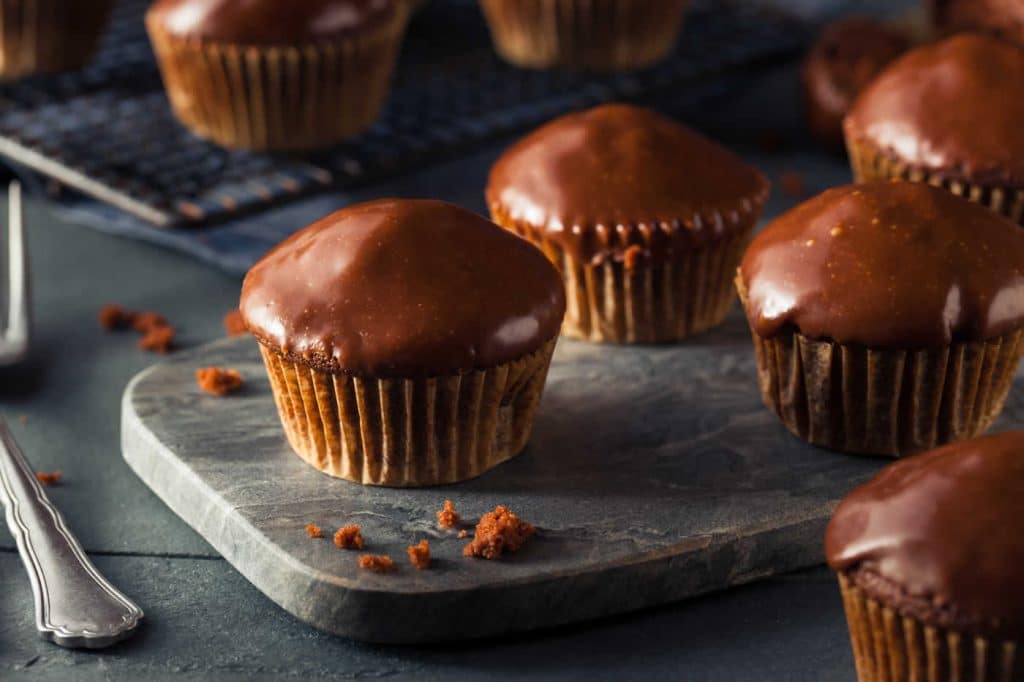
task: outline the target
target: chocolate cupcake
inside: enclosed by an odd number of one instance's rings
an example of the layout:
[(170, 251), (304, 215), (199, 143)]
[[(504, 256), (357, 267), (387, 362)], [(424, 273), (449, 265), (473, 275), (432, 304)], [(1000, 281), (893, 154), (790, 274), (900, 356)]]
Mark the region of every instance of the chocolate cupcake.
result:
[(874, 19), (854, 16), (841, 19), (826, 26), (804, 59), (801, 73), (807, 122), (811, 133), (826, 147), (837, 150), (843, 148), (843, 120), (858, 93), (890, 62), (909, 48), (907, 36)]
[(368, 128), (378, 115), (385, 99), (410, 9), (407, 0), (306, 0), (296, 3), (273, 0), (158, 0), (147, 13), (146, 23), (160, 66), (169, 99), (179, 120), (198, 135), (225, 147), (261, 150), (304, 150), (337, 143)]
[(762, 395), (766, 404), (794, 434), (813, 444), (847, 452), (900, 456), (981, 434), (1002, 410), (1024, 348), (1024, 231), (993, 212), (923, 183), (877, 181), (831, 189), (787, 212), (767, 226), (752, 242), (741, 263), (736, 283), (752, 330)]
[(106, 26), (115, 0), (0, 0), (0, 79), (11, 80), (31, 75), (57, 72), (81, 68), (89, 61)]
[(1017, 0), (931, 0), (929, 4), (932, 23), (939, 34), (967, 31), (986, 32), (1024, 46), (1024, 4)]
[(860, 94), (843, 126), (854, 175), (859, 180), (890, 178), (926, 182), (985, 205), (1019, 223), (1024, 219), (1024, 104), (1024, 98), (1009, 95), (1007, 88), (1024, 80), (1024, 49), (988, 36), (964, 34), (912, 51), (889, 66)]
[(842, 500), (826, 531), (825, 548), (828, 564), (838, 573), (860, 682), (946, 681), (1013, 682), (1024, 680), (1024, 459), (1024, 433), (1018, 430), (946, 446), (894, 464)]
[(254, 265), (244, 280), (240, 307), (247, 326), (259, 342), (287, 439), (300, 458), (327, 474), (366, 484), (408, 486), (449, 483), (476, 476), (519, 453), (527, 442), (565, 308), (564, 291), (557, 272), (535, 248), (472, 212), (435, 200), (381, 200), (350, 207), (320, 220), (289, 238)]
[(626, 70), (649, 66), (665, 58), (673, 48), (679, 33), (688, 0), (531, 0), (481, 0), (481, 6), (491, 32), (495, 47), (500, 56), (513, 65), (529, 68), (567, 67), (600, 70)]
[(505, 152), (491, 170), (486, 196), (494, 221), (539, 246), (560, 269), (566, 282), (568, 305), (564, 334), (582, 339), (621, 343), (672, 341), (690, 336), (720, 323), (735, 299), (730, 280), (766, 199), (769, 186), (763, 175), (727, 150), (686, 127), (650, 111), (628, 105), (607, 105), (564, 116), (538, 129)]

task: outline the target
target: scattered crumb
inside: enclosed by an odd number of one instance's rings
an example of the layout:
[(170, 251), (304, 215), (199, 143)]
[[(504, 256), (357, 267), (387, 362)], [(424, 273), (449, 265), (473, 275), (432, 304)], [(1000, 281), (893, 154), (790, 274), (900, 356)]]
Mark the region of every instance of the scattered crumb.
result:
[(780, 187), (784, 195), (796, 199), (805, 197), (806, 189), (803, 177), (800, 173), (790, 171), (782, 173), (780, 177)]
[(390, 557), (381, 555), (371, 555), (368, 554), (359, 556), (359, 568), (379, 573), (389, 573), (396, 570), (394, 562)]
[(238, 336), (246, 334), (248, 331), (240, 311), (236, 309), (227, 313), (223, 319), (223, 324), (225, 331), (228, 336)]
[(108, 330), (126, 329), (132, 326), (135, 316), (135, 314), (115, 304), (107, 304), (100, 309), (98, 317), (101, 327)]
[(318, 526), (314, 524), (308, 524), (305, 529), (307, 534), (310, 538), (323, 538), (323, 533), (322, 529)]
[(429, 568), (431, 561), (431, 555), (428, 541), (424, 539), (416, 545), (408, 547), (407, 550), (410, 561), (417, 569), (424, 569)]
[(165, 326), (163, 327), (155, 327), (144, 334), (138, 345), (140, 349), (164, 354), (170, 351), (174, 341), (175, 331), (173, 327)]
[(461, 522), (461, 516), (457, 513), (451, 500), (445, 500), (443, 504), (443, 509), (436, 513), (439, 526), (445, 528), (452, 528), (456, 526)]
[(166, 327), (170, 326), (165, 318), (160, 314), (153, 312), (140, 312), (133, 315), (131, 325), (134, 330), (141, 333), (147, 333), (155, 329)]
[(239, 389), (243, 383), (243, 379), (237, 370), (214, 367), (208, 367), (196, 370), (196, 379), (199, 386), (202, 390), (213, 395), (224, 396)]
[(364, 545), (363, 538), (361, 534), (361, 527), (358, 525), (350, 525), (341, 528), (335, 533), (333, 538), (335, 545), (341, 549), (351, 550), (356, 549), (362, 549)]
[(644, 249), (638, 245), (635, 244), (628, 247), (624, 253), (624, 265), (627, 270), (632, 270), (637, 268), (643, 261), (645, 254)]
[(474, 539), (464, 549), (464, 555), (489, 559), (497, 559), (505, 552), (516, 552), (536, 530), (534, 526), (520, 519), (506, 507), (499, 505), (493, 511), (483, 515), (475, 530)]
[(463, 539), (464, 539), (468, 536), (468, 532), (464, 529), (460, 530), (458, 534), (458, 538)]
[(49, 486), (57, 484), (62, 478), (62, 473), (58, 470), (51, 472), (37, 472), (35, 475), (38, 481), (44, 485)]

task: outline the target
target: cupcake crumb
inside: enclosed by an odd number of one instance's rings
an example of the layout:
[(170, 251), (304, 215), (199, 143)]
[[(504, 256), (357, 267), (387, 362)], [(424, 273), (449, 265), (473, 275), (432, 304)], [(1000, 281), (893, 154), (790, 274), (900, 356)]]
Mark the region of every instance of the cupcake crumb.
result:
[(161, 327), (155, 327), (144, 333), (138, 344), (140, 349), (163, 354), (167, 353), (172, 349), (175, 332), (174, 328), (169, 326), (163, 326)]
[(625, 251), (623, 257), (624, 267), (628, 270), (635, 270), (642, 262), (645, 255), (644, 249), (638, 245), (635, 244), (628, 247)]
[(323, 533), (322, 529), (318, 526), (314, 524), (308, 524), (305, 529), (309, 538), (323, 538)]
[(223, 319), (223, 326), (227, 336), (232, 337), (246, 334), (248, 331), (240, 310), (236, 309), (227, 313)]
[(438, 525), (443, 528), (455, 528), (461, 521), (461, 517), (456, 511), (451, 500), (445, 500), (441, 511), (435, 512), (438, 520)]
[(420, 541), (417, 545), (411, 546), (406, 549), (411, 563), (418, 569), (425, 569), (429, 567), (431, 563), (431, 555), (428, 541), (425, 539)]
[(236, 391), (243, 385), (243, 380), (238, 370), (215, 367), (199, 368), (196, 372), (196, 379), (200, 389), (213, 395), (224, 396)]
[(367, 554), (359, 556), (359, 568), (381, 574), (394, 572), (396, 569), (394, 562), (390, 557), (382, 555), (372, 555)]
[(522, 520), (506, 507), (499, 505), (494, 510), (483, 515), (475, 530), (474, 538), (464, 549), (465, 556), (489, 559), (498, 559), (504, 552), (516, 552), (537, 530), (533, 525)]
[(138, 313), (134, 313), (132, 318), (131, 325), (135, 331), (145, 334), (160, 328), (170, 327), (166, 319), (158, 313), (147, 311)]
[(35, 477), (42, 484), (48, 486), (54, 485), (60, 482), (62, 478), (62, 474), (60, 470), (56, 470), (51, 472), (36, 472)]
[(361, 527), (358, 525), (349, 525), (341, 528), (334, 534), (333, 541), (338, 548), (347, 550), (362, 549), (364, 545), (364, 541), (361, 532)]
[(458, 538), (463, 539), (464, 539), (468, 536), (468, 532), (464, 529), (460, 530), (458, 534)]
[(108, 330), (120, 330), (130, 328), (133, 323), (135, 315), (131, 312), (116, 304), (107, 304), (101, 307), (98, 316), (99, 322), (102, 328)]

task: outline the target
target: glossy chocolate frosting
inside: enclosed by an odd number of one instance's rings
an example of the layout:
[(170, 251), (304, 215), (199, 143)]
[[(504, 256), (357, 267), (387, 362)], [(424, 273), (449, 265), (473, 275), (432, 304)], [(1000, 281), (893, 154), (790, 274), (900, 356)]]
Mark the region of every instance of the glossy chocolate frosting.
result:
[(836, 509), (825, 535), (826, 560), (834, 570), (848, 573), (868, 595), (906, 614), (937, 627), (951, 627), (989, 636), (1020, 640), (1024, 633), (1024, 432), (1014, 431), (949, 445), (895, 463), (847, 496)]
[(933, 171), (941, 171), (944, 176), (976, 183), (1024, 187), (1024, 101), (1015, 85), (1024, 82), (1024, 49), (998, 39), (982, 35), (963, 34), (912, 51), (887, 67), (858, 97), (844, 124), (848, 141), (862, 140), (912, 166)]
[(385, 21), (399, 11), (397, 0), (158, 0), (149, 11), (151, 21), (155, 21), (172, 35), (240, 45), (298, 45), (326, 40)]
[(804, 58), (801, 71), (807, 119), (811, 132), (822, 144), (839, 150), (843, 145), (842, 123), (856, 96), (885, 66), (908, 48), (909, 44), (905, 36), (873, 18), (853, 16), (835, 21), (827, 26)]
[(879, 348), (936, 348), (958, 341), (986, 339), (1016, 330), (1024, 323), (1024, 230), (994, 212), (924, 183), (878, 181), (829, 189), (772, 221), (752, 242), (741, 263), (740, 276), (746, 295), (746, 310), (752, 329), (762, 337), (771, 337), (791, 327), (812, 338)]
[(356, 205), (334, 213), (291, 236), (252, 266), (243, 283), (240, 308), (249, 330), (264, 343), (292, 360), (326, 371), (375, 376), (435, 376), (496, 366), (529, 354), (557, 335), (566, 308), (562, 278), (537, 248), (472, 212), (441, 201), (387, 199)]
[(581, 260), (590, 261), (639, 242), (670, 250), (677, 244), (702, 243), (724, 234), (735, 223), (750, 225), (767, 196), (768, 184), (764, 176), (728, 150), (670, 119), (638, 107), (616, 104), (562, 116), (533, 132), (506, 151), (491, 170), (486, 194), (493, 214), (500, 213), (516, 221), (529, 224)]

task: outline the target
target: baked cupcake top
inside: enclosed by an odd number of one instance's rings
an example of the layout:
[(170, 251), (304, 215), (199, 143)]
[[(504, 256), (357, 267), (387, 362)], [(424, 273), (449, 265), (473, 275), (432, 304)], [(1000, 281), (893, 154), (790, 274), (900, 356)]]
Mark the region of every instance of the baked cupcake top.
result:
[(825, 533), (826, 560), (833, 569), (846, 573), (871, 597), (932, 626), (1018, 640), (1024, 633), (1024, 432), (1015, 431), (948, 445), (895, 463), (847, 496), (837, 508)]
[(1024, 230), (994, 212), (925, 183), (876, 181), (831, 189), (795, 207), (769, 224), (751, 243), (740, 265), (739, 282), (751, 328), (761, 337), (770, 337), (792, 327), (808, 337), (871, 347), (907, 349), (944, 346), (956, 341), (988, 339), (1014, 330), (1024, 324)]
[(302, 0), (298, 2), (286, 0), (158, 0), (149, 11), (148, 19), (155, 22), (172, 35), (238, 45), (298, 45), (327, 40), (386, 21), (401, 9), (397, 0)]
[(1024, 49), (988, 36), (963, 34), (914, 50), (891, 64), (860, 94), (844, 124), (848, 140), (861, 140), (914, 167), (940, 172), (945, 177), (972, 182), (1024, 187), (1024, 101), (1009, 84), (1024, 81)]
[(248, 328), (259, 340), (291, 360), (329, 372), (376, 376), (434, 376), (492, 367), (530, 354), (557, 335), (566, 305), (561, 277), (538, 249), (474, 213), (441, 201), (387, 199), (356, 205), (334, 213), (289, 237), (254, 265), (243, 282), (240, 308)]
[(809, 123), (812, 131), (821, 142), (831, 147), (841, 148), (843, 144), (842, 121), (857, 95), (879, 71), (908, 48), (909, 43), (904, 35), (879, 21), (868, 17), (851, 16), (840, 19), (826, 26), (804, 59), (801, 72)]
[(588, 261), (622, 254), (631, 243), (647, 246), (655, 257), (679, 243), (700, 243), (726, 234), (730, 227), (758, 211), (768, 195), (768, 182), (762, 174), (719, 145), (666, 117), (635, 106), (613, 104), (563, 116), (541, 127), (508, 149), (492, 168), (486, 193), (492, 213), (529, 225), (579, 259)]

